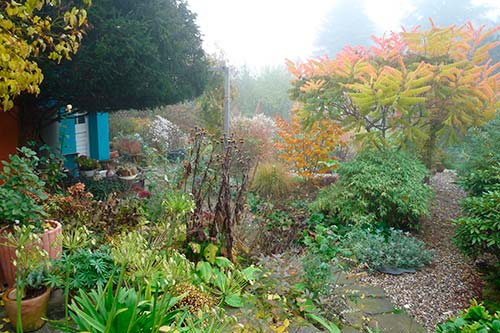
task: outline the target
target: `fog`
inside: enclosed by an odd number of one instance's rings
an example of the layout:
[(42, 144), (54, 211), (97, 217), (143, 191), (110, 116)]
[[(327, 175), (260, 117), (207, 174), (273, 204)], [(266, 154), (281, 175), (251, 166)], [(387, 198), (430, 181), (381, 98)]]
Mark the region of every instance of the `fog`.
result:
[(437, 25), (460, 24), (470, 20), (476, 24), (487, 24), (491, 26), (500, 22), (500, 3), (495, 0), (470, 1), (466, 0), (349, 0), (314, 0), (310, 1), (288, 0), (187, 0), (191, 10), (198, 15), (197, 21), (203, 35), (204, 47), (208, 53), (223, 53), (230, 64), (237, 66), (245, 65), (254, 70), (267, 66), (283, 64), (285, 58), (296, 60), (303, 60), (309, 57), (327, 53), (334, 54), (347, 44), (354, 45), (371, 43), (370, 35), (380, 35), (385, 31), (398, 31), (402, 25), (409, 27), (417, 25), (428, 25), (427, 17), (432, 16)]

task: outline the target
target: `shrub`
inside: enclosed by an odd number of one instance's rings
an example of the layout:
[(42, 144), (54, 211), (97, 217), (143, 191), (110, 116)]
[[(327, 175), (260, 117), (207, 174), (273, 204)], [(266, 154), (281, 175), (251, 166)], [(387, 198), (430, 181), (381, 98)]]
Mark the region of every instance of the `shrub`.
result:
[(471, 129), (465, 139), (460, 151), (457, 155), (457, 159), (461, 162), (457, 165), (461, 179), (460, 182), (466, 191), (473, 195), (480, 194), (488, 190), (493, 186), (500, 183), (500, 116), (495, 119), (481, 128), (475, 128)]
[(167, 119), (158, 115), (157, 115), (155, 119), (151, 124), (148, 129), (148, 134), (147, 138), (150, 140), (153, 145), (157, 147), (161, 151), (166, 152), (184, 147), (186, 143), (187, 139), (186, 135), (178, 126)]
[(338, 170), (339, 180), (331, 186), (320, 192), (316, 201), (313, 205), (313, 210), (320, 211), (335, 216), (344, 224), (365, 222), (372, 223), (384, 223), (391, 227), (416, 228), (419, 220), (422, 216), (430, 214), (428, 204), (432, 194), (430, 187), (424, 184), (424, 179), (428, 174), (423, 164), (400, 152), (394, 151), (368, 151), (358, 155), (354, 160), (342, 164)]
[(483, 253), (491, 253), (495, 255), (500, 259), (500, 187), (495, 190), (487, 192), (480, 196), (469, 197), (462, 202), (463, 208), (466, 215), (456, 220), (457, 228), (455, 232), (455, 241), (458, 247), (466, 254), (475, 257)]
[(351, 249), (359, 264), (366, 264), (370, 270), (382, 270), (395, 268), (406, 269), (413, 269), (420, 268), (430, 263), (433, 258), (433, 252), (425, 249), (425, 243), (399, 230), (390, 229), (387, 234), (380, 230), (372, 231), (368, 229), (355, 228), (347, 234), (343, 242), (343, 246)]
[(119, 179), (115, 177), (106, 177), (99, 180), (95, 180), (92, 178), (86, 177), (82, 177), (81, 181), (86, 187), (88, 192), (92, 193), (94, 200), (103, 201), (107, 199), (111, 195), (114, 193), (124, 193), (129, 189), (129, 185)]
[(472, 333), (477, 332), (477, 333), (500, 332), (500, 311), (494, 314), (490, 314), (483, 305), (479, 304), (474, 300), (466, 312), (460, 314), (458, 317), (450, 319), (444, 323), (438, 325), (437, 333), (453, 333), (468, 332)]
[(260, 196), (269, 200), (276, 200), (281, 199), (289, 195), (292, 190), (294, 183), (294, 179), (289, 173), (286, 167), (281, 164), (268, 162), (258, 165), (256, 170), (254, 179), (252, 183), (252, 191), (253, 191)]
[(245, 156), (251, 159), (253, 163), (257, 163), (260, 161), (266, 161), (272, 159), (273, 147), (273, 137), (276, 131), (276, 123), (270, 118), (261, 114), (257, 114), (250, 118), (248, 117), (237, 117), (232, 120), (231, 130), (237, 140), (244, 140), (242, 148)]
[(306, 131), (300, 119), (299, 111), (296, 110), (290, 123), (277, 115), (276, 120), (278, 130), (277, 134), (279, 138), (275, 145), (280, 153), (280, 158), (290, 163), (298, 174), (309, 179), (314, 178), (316, 173), (328, 173), (338, 165), (331, 162), (338, 158), (334, 155), (336, 148), (345, 145), (342, 137), (343, 131), (335, 121), (325, 119), (314, 122)]

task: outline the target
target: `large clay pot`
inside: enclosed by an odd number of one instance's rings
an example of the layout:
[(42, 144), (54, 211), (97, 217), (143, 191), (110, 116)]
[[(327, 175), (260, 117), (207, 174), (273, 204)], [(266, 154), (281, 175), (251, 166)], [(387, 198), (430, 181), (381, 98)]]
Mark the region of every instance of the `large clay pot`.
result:
[[(13, 287), (15, 280), (15, 268), (12, 263), (13, 259), (15, 259), (15, 249), (3, 245), (1, 245), (7, 241), (3, 234), (10, 231), (8, 227), (4, 227), (0, 229), (0, 266), (5, 281), (9, 287)], [(62, 247), (61, 242), (56, 241), (62, 231), (62, 226), (58, 221), (48, 220), (46, 222), (51, 224), (53, 228), (40, 235), (41, 243), (41, 248), (47, 252), (50, 259), (54, 259), (60, 256), (62, 252)]]
[[(42, 318), (46, 317), (46, 316), (51, 289), (47, 287), (44, 293), (34, 298), (22, 300), (21, 305), (21, 318), (23, 331), (27, 332), (36, 330), (43, 326), (45, 322)], [(16, 291), (14, 288), (9, 288), (4, 294), (2, 298), (5, 306), (5, 310), (14, 328), (17, 326), (17, 314)]]

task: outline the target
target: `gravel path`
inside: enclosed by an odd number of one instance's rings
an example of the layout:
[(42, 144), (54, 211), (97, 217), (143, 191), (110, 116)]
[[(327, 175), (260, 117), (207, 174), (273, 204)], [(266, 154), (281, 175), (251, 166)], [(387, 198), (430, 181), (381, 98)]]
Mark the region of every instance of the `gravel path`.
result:
[(435, 262), (414, 274), (405, 274), (397, 276), (380, 274), (364, 277), (363, 282), (373, 285), (381, 286), (394, 304), (414, 316), (418, 322), (425, 326), (429, 332), (435, 332), (436, 324), (456, 315), (461, 310), (467, 308), (471, 299), (480, 297), (481, 283), (479, 277), (470, 261), (460, 253), (451, 240), (454, 228), (451, 219), (456, 218), (460, 212), (459, 201), (466, 195), (455, 183), (456, 177), (453, 172), (445, 170), (444, 172), (436, 174), (430, 181), (436, 195), (431, 204), (431, 217), (423, 222), (421, 238), (426, 242), (428, 247), (436, 251)]

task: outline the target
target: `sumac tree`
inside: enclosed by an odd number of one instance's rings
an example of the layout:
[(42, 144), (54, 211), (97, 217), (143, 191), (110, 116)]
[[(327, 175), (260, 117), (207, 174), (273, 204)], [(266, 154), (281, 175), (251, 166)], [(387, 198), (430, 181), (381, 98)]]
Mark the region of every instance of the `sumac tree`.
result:
[(471, 23), (461, 26), (438, 27), (434, 25), (428, 30), (422, 31), (417, 29), (389, 34), (379, 38), (374, 38), (375, 46), (368, 49), (361, 47), (347, 47), (333, 59), (319, 58), (299, 64), (288, 62), (290, 72), (294, 75), (292, 98), (303, 105), (302, 119), (309, 123), (324, 118), (336, 119), (346, 128), (356, 130), (358, 140), (381, 149), (390, 146), (417, 148), (422, 151), (427, 167), (431, 167), (433, 156), (439, 144), (453, 141), (469, 127), (481, 125), (494, 116), (500, 100), (499, 87), (500, 73), (495, 71), (500, 65), (491, 63), (489, 53), (499, 42), (488, 43), (484, 40), (500, 29), (485, 30), (484, 26), (476, 30)]

